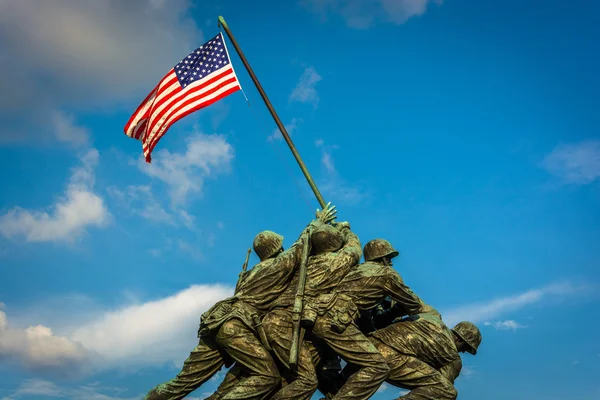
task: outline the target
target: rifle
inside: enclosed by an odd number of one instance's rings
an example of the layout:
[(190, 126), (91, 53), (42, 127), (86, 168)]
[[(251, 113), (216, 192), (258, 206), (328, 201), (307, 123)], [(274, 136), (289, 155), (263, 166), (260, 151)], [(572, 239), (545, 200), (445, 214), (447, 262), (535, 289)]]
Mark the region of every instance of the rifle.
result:
[(310, 238), (311, 228), (309, 227), (306, 233), (306, 237), (303, 246), (301, 258), (298, 272), (299, 277), (292, 315), (293, 335), (290, 349), (289, 364), (290, 369), (295, 373), (297, 371), (298, 361), (299, 347), (304, 335), (305, 329), (300, 325), (303, 308), (303, 300), (306, 281), (308, 254), (309, 256)]
[(248, 264), (249, 262), (249, 258), (252, 250), (249, 248), (246, 256), (245, 261), (242, 267), (242, 271), (239, 275), (239, 277), (236, 286), (235, 291), (236, 293), (238, 289), (243, 280), (244, 275), (247, 269)]

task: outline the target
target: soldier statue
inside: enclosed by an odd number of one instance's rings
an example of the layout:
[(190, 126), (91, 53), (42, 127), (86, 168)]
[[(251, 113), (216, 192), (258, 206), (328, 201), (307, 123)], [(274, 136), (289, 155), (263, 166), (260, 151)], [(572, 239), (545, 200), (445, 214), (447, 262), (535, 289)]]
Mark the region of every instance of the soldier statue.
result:
[[(398, 399), (412, 400), (457, 399), (457, 391), (453, 384), (462, 369), (461, 351), (476, 354), (481, 341), (481, 333), (474, 324), (464, 321), (449, 329), (436, 309), (423, 302), (404, 282), (391, 261), (400, 254), (388, 241), (381, 239), (370, 240), (362, 250), (358, 236), (351, 230), (348, 222), (334, 223), (336, 209), (328, 204), (304, 230), (297, 241), (287, 250), (283, 250), (283, 236), (271, 231), (263, 231), (254, 238), (253, 248), (261, 261), (250, 270), (242, 272), (233, 296), (218, 303), (202, 315), (198, 333), (199, 343), (184, 363), (182, 370), (174, 379), (156, 386), (146, 395), (145, 400), (174, 400), (183, 398), (203, 384), (224, 366), (230, 368), (216, 392), (205, 400), (309, 400), (318, 389), (330, 400), (365, 400), (371, 397), (384, 381), (411, 391)], [(297, 345), (297, 359), (291, 365), (290, 350)], [(299, 316), (296, 307), (300, 298), (303, 307)], [(340, 362), (343, 358), (347, 366), (342, 371)], [(364, 262), (359, 263), (364, 252)]]

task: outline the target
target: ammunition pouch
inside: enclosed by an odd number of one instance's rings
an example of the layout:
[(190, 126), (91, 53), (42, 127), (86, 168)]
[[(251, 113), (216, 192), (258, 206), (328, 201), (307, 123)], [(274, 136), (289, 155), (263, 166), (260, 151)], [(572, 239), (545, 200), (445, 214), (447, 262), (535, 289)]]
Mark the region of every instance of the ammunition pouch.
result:
[(350, 324), (354, 323), (359, 316), (359, 311), (350, 297), (342, 293), (331, 293), (320, 295), (310, 299), (305, 303), (303, 311), (302, 320), (303, 325), (312, 327), (318, 317), (324, 317), (326, 314), (331, 323), (331, 329), (337, 333), (343, 333)]
[(200, 324), (198, 332), (198, 337), (200, 338), (210, 336), (216, 333), (222, 324), (228, 320), (233, 312), (233, 304), (238, 300), (235, 296), (216, 303), (216, 304), (200, 316)]
[(219, 302), (212, 307), (201, 316), (200, 327), (198, 333), (198, 337), (204, 337), (211, 336), (217, 333), (222, 324), (234, 318), (239, 320), (245, 325), (254, 333), (258, 333), (257, 326), (262, 329), (260, 322), (260, 315), (256, 309), (243, 301), (234, 296)]

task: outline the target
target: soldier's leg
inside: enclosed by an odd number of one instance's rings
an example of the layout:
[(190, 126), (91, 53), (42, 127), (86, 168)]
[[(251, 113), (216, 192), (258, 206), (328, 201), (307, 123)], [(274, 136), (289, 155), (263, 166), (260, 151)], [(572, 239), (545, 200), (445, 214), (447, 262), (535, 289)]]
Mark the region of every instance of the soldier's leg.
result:
[(341, 379), (340, 375), (341, 369), (340, 357), (328, 346), (322, 341), (310, 334), (305, 342), (309, 350), (316, 369), (318, 384), (318, 390), (328, 399), (334, 396), (344, 383)]
[(400, 397), (397, 399), (412, 400), (455, 400), (457, 397), (457, 392), (453, 384), (442, 375), (441, 373), (424, 362), (414, 357), (403, 354), (375, 339), (374, 343), (387, 362), (391, 369), (387, 382), (395, 386), (411, 390), (408, 394)]
[(215, 392), (204, 400), (219, 400), (221, 399), (238, 384), (241, 380), (249, 375), (243, 368), (243, 367), (236, 363), (227, 373), (223, 380)]
[(215, 343), (208, 343), (204, 340), (200, 340), (199, 344), (193, 350), (185, 361), (181, 370), (175, 378), (159, 385), (154, 388), (145, 396), (144, 400), (180, 400), (199, 387), (220, 370), (224, 363), (223, 358)]
[[(273, 400), (309, 400), (317, 389), (317, 377), (311, 354), (304, 341), (300, 347), (298, 358), (298, 368), (297, 373), (293, 380), (289, 378), (289, 384), (285, 386), (272, 397)], [(291, 316), (287, 310), (280, 310), (276, 309), (267, 314), (263, 320), (263, 325), (272, 349), (281, 365), (289, 372), (289, 359), (292, 337), (292, 323)]]
[(238, 319), (231, 319), (222, 325), (216, 337), (216, 342), (220, 346), (249, 374), (244, 377), (224, 396), (223, 400), (235, 399), (256, 400), (270, 398), (270, 394), (277, 389), (281, 381), (279, 372), (272, 357), (251, 330)]
[(349, 377), (333, 398), (334, 400), (349, 399), (359, 400), (371, 397), (386, 379), (390, 371), (384, 358), (370, 340), (361, 332), (355, 324), (350, 324), (343, 333), (337, 333), (331, 329), (331, 320), (327, 317), (318, 317), (313, 328), (313, 333), (328, 344), (338, 355), (348, 363), (357, 365), (361, 369)]

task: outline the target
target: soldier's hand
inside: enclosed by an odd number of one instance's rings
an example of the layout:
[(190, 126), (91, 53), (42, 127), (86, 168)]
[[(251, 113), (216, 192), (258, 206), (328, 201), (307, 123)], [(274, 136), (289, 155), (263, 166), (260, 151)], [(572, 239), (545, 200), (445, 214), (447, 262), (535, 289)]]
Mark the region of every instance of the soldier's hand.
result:
[(321, 221), (326, 224), (331, 222), (335, 220), (337, 211), (335, 206), (331, 206), (331, 202), (329, 202), (323, 209), (322, 211), (318, 209), (317, 208), (316, 215), (317, 219)]
[(348, 221), (344, 221), (344, 222), (335, 223), (334, 226), (339, 229), (346, 228), (350, 229), (350, 225)]

